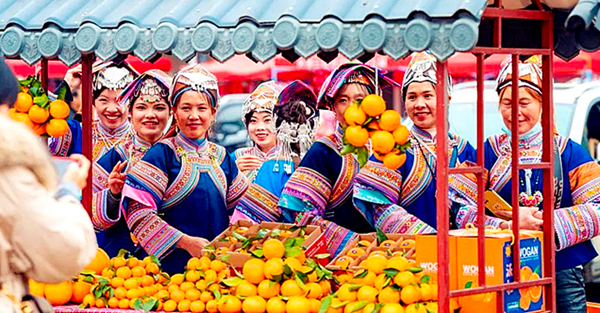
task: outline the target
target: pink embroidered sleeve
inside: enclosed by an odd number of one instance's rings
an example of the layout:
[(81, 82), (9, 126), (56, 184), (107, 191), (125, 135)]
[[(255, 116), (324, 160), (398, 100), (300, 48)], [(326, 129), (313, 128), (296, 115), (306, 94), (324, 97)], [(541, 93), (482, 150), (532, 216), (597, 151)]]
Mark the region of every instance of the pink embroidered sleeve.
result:
[(297, 220), (297, 224), (301, 225), (305, 225), (309, 224), (313, 225), (320, 226), (326, 242), (327, 249), (331, 256), (334, 257), (341, 253), (345, 245), (353, 239), (357, 234), (330, 221), (328, 221), (317, 215), (310, 212), (303, 212), (298, 215)]
[[(456, 223), (458, 228), (465, 228), (467, 224), (475, 224), (477, 220), (477, 207), (473, 205), (463, 205), (459, 210), (456, 217)], [(484, 226), (491, 226), (495, 228), (499, 228), (503, 220), (499, 218), (485, 215)]]

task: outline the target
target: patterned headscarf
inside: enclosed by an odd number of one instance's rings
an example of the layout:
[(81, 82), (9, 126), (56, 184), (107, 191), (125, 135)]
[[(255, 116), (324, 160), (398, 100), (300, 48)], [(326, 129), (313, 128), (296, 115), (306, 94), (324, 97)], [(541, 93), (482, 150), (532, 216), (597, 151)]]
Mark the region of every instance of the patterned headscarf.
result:
[[(529, 88), (541, 95), (542, 93), (542, 80), (541, 61), (540, 57), (534, 55), (525, 61), (518, 64), (519, 86)], [(503, 89), (512, 85), (512, 60), (510, 56), (503, 62), (502, 68), (500, 71), (497, 80), (496, 90), (499, 95)]]
[(93, 88), (93, 92), (94, 98), (97, 98), (104, 89), (116, 90), (124, 88), (134, 80), (139, 74), (128, 62), (124, 61), (120, 63), (116, 63), (112, 61), (107, 62), (98, 62), (94, 65), (92, 70)]
[(171, 77), (159, 69), (152, 69), (143, 73), (128, 85), (125, 88), (117, 97), (117, 101), (122, 105), (127, 105), (127, 103), (130, 107), (137, 98), (143, 95), (152, 96), (156, 95), (168, 102), (169, 91), (171, 84)]
[(188, 66), (180, 70), (173, 79), (169, 98), (172, 106), (176, 106), (177, 101), (182, 94), (187, 91), (192, 90), (203, 93), (208, 97), (212, 108), (216, 111), (218, 111), (220, 107), (220, 98), (218, 88), (218, 83), (216, 77), (202, 66), (199, 64)]
[[(436, 86), (437, 84), (437, 71), (436, 58), (431, 54), (427, 52), (420, 52), (414, 54), (404, 75), (402, 86), (402, 90), (403, 100), (405, 100), (407, 88), (410, 84), (416, 82), (429, 82)], [(450, 75), (448, 75), (447, 90), (448, 95), (451, 95), (452, 84), (452, 80)]]
[[(292, 145), (297, 146), (299, 153), (299, 157), (302, 158), (312, 144), (314, 136), (319, 124), (319, 112), (317, 108), (317, 98), (311, 88), (300, 80), (296, 80), (287, 86), (281, 93), (278, 101), (274, 109), (275, 123), (275, 131), (279, 143), (282, 147), (282, 151), (285, 157), (293, 156), (298, 153), (293, 151)], [(305, 114), (297, 114), (302, 111)]]
[(339, 90), (346, 84), (357, 83), (366, 86), (371, 93), (379, 93), (382, 88), (389, 86), (399, 86), (396, 82), (390, 79), (385, 76), (386, 71), (372, 67), (366, 64), (351, 63), (347, 63), (340, 66), (339, 68), (332, 72), (322, 85), (317, 102), (320, 109), (332, 109), (335, 97)]
[(267, 81), (259, 85), (245, 101), (242, 107), (242, 119), (247, 127), (251, 115), (255, 112), (264, 112), (273, 113), (273, 109), (277, 102), (279, 95), (283, 88), (274, 81)]

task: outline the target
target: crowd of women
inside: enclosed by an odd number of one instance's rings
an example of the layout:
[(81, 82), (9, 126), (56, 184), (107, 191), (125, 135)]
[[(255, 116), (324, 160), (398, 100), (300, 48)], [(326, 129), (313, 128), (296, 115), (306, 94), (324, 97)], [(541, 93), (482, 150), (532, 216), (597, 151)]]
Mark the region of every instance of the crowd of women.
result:
[[(329, 252), (335, 256), (355, 234), (381, 230), (387, 233), (434, 233), (436, 229), (436, 138), (447, 135), (449, 167), (467, 166), (477, 158), (472, 145), (458, 134), (436, 134), (436, 93), (437, 79), (435, 58), (426, 52), (413, 55), (401, 86), (384, 75), (382, 71), (365, 64), (347, 63), (332, 72), (317, 95), (300, 80), (286, 86), (272, 81), (260, 84), (243, 105), (243, 118), (253, 145), (230, 153), (210, 141), (211, 129), (220, 105), (217, 79), (199, 64), (182, 68), (173, 78), (156, 69), (140, 74), (125, 63), (104, 63), (93, 68), (93, 96), (97, 119), (93, 125), (93, 193), (92, 221), (97, 233), (98, 244), (112, 256), (124, 248), (139, 256), (150, 254), (159, 257), (167, 272), (179, 272), (191, 256), (199, 256), (204, 246), (233, 222), (244, 219), (258, 223), (264, 221), (319, 225), (323, 229)], [(557, 291), (559, 311), (585, 312), (585, 292), (583, 287), (582, 266), (597, 255), (589, 240), (600, 233), (600, 167), (579, 144), (554, 133), (555, 179), (558, 194), (555, 209)], [(506, 62), (498, 76), (496, 90), (500, 98), (498, 107), (506, 126), (501, 133), (488, 138), (484, 145), (487, 186), (511, 204), (511, 131), (518, 132), (521, 163), (541, 163), (542, 135), (540, 124), (543, 77), (538, 60), (534, 57), (518, 64), (519, 72), (513, 74), (511, 62)], [(362, 169), (354, 155), (341, 153), (343, 145), (344, 113), (348, 106), (370, 94), (380, 94), (385, 87), (401, 87), (403, 106), (412, 125), (406, 163), (397, 170), (389, 170), (373, 156)], [(542, 169), (520, 170), (519, 189), (520, 226), (525, 229), (542, 230), (541, 202), (551, 198), (542, 191)], [(452, 174), (449, 178), (451, 227), (463, 228), (476, 220), (476, 185), (466, 176)], [(331, 110), (336, 116), (336, 131), (329, 136), (314, 138), (319, 121), (319, 110)], [(76, 152), (72, 135), (51, 143), (52, 152), (58, 156)], [(489, 215), (485, 225), (511, 229), (511, 223)], [(519, 106), (518, 129), (511, 129), (513, 103)], [(80, 134), (79, 125), (74, 123), (69, 134)], [(511, 99), (513, 88), (518, 88), (519, 99)], [(512, 86), (512, 77), (516, 75), (520, 85)], [(166, 129), (172, 115), (174, 120), (170, 129)], [(451, 79), (446, 83), (450, 95)]]

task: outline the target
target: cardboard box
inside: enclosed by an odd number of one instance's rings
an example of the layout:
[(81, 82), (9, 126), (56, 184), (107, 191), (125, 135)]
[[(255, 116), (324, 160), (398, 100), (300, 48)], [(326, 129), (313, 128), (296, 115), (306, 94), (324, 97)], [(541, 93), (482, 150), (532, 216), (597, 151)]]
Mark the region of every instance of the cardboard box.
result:
[[(284, 242), (290, 238), (300, 237), (302, 230), (297, 225), (280, 223), (264, 222), (260, 224), (256, 224), (249, 221), (241, 220), (231, 225), (211, 242), (208, 246), (213, 247), (217, 250), (222, 249), (221, 253), (228, 256), (230, 264), (235, 267), (243, 267), (243, 264), (252, 257), (250, 252), (262, 247), (262, 243), (269, 238), (277, 238)], [(320, 226), (308, 225), (303, 227), (305, 240), (302, 246), (307, 257), (312, 257), (319, 254), (327, 253), (325, 242)], [(250, 245), (244, 249), (242, 242), (232, 233), (236, 231), (240, 235), (246, 238), (263, 237), (252, 241)], [(215, 252), (215, 249), (203, 249), (205, 253)], [(330, 259), (318, 260), (324, 265), (328, 263)], [(258, 236), (260, 232), (263, 236)]]
[[(416, 249), (416, 265), (423, 268), (423, 272), (431, 277), (431, 281), (437, 283), (438, 273), (437, 235), (415, 235)], [(458, 286), (457, 281), (456, 266), (457, 260), (456, 237), (450, 236), (449, 238), (450, 282), (449, 290), (456, 290)]]
[[(508, 283), (514, 281), (512, 238), (512, 233), (507, 232), (487, 233), (485, 241), (485, 262), (486, 284), (490, 286)], [(477, 241), (477, 232), (472, 230), (455, 230), (450, 232), (451, 236), (455, 237), (456, 243), (456, 255), (457, 281), (458, 289), (472, 288), (478, 286)], [(533, 280), (543, 276), (542, 239), (542, 232), (526, 231), (521, 231), (520, 240), (520, 262), (521, 280)], [(504, 311), (510, 313), (539, 311), (544, 309), (543, 287), (539, 286), (525, 289), (506, 291), (504, 295)], [(496, 307), (496, 293), (489, 293), (458, 298), (463, 313), (494, 311)]]

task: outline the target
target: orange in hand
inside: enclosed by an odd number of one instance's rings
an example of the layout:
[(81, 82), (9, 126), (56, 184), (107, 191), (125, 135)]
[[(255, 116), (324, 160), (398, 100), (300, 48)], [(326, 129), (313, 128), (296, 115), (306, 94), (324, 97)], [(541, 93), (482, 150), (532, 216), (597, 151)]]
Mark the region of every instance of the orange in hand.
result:
[(70, 111), (70, 108), (68, 104), (64, 101), (60, 99), (58, 99), (51, 102), (50, 105), (49, 111), (50, 115), (54, 118), (62, 119), (66, 119), (69, 115)]
[(353, 104), (348, 107), (347, 108), (344, 113), (344, 118), (347, 124), (351, 126), (354, 125), (363, 125), (367, 119), (367, 116), (363, 109), (356, 104)]
[(374, 151), (382, 154), (386, 154), (390, 152), (394, 147), (396, 143), (393, 136), (390, 132), (386, 131), (377, 131), (372, 134), (371, 139), (371, 144)]
[(28, 93), (24, 92), (19, 92), (16, 100), (14, 106), (16, 110), (23, 113), (27, 113), (33, 104), (33, 100), (32, 96)]
[(345, 131), (345, 138), (352, 146), (357, 147), (364, 147), (368, 141), (369, 140), (369, 136), (368, 131), (360, 126), (348, 126)]
[(47, 134), (53, 137), (61, 137), (65, 135), (69, 131), (69, 127), (66, 121), (62, 119), (51, 119), (46, 127)]
[(399, 113), (393, 110), (387, 110), (381, 114), (379, 122), (379, 125), (382, 130), (385, 130), (391, 132), (395, 131), (401, 124), (401, 118)]
[(386, 109), (386, 104), (383, 98), (375, 94), (371, 94), (366, 96), (361, 103), (361, 107), (367, 115), (371, 117), (375, 117), (381, 115)]
[(43, 123), (47, 121), (50, 115), (48, 111), (48, 110), (45, 109), (37, 105), (33, 105), (29, 110), (28, 114), (31, 121), (35, 123), (39, 124)]

